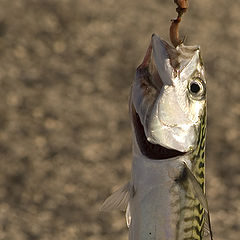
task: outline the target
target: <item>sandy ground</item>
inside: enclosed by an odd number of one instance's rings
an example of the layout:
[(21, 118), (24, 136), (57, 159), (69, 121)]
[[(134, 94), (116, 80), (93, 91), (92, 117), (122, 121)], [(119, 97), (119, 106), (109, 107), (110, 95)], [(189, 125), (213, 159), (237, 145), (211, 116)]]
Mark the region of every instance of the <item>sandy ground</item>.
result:
[[(163, 39), (168, 39), (169, 20), (175, 16), (175, 6), (172, 0), (123, 0), (119, 1), (107, 0), (20, 0), (16, 1), (0, 0), (0, 190), (0, 240), (114, 240), (127, 240), (127, 230), (122, 212), (98, 214), (99, 206), (115, 187), (128, 181), (130, 175), (131, 159), (131, 135), (128, 114), (128, 97), (130, 85), (134, 75), (136, 67), (142, 60), (153, 32), (158, 33)], [(239, 85), (240, 63), (240, 4), (237, 0), (198, 1), (190, 1), (190, 9), (183, 21), (180, 34), (187, 36), (187, 44), (201, 44), (208, 80), (208, 131), (207, 154), (207, 190), (215, 239), (220, 240), (240, 240), (240, 176), (239, 157), (240, 135), (240, 89)]]

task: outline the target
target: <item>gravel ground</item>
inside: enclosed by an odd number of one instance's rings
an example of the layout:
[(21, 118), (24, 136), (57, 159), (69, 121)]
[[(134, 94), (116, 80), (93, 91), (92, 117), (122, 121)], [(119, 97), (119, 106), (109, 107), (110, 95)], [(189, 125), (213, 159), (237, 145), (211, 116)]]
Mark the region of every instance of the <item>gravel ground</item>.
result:
[[(96, 0), (20, 0), (16, 1), (0, 0), (0, 7), (0, 172), (0, 240), (85, 240), (108, 240), (112, 239), (123, 240), (128, 239), (123, 213), (117, 211), (110, 213), (99, 213), (98, 209), (102, 202), (112, 191), (114, 186), (127, 182), (130, 176), (131, 158), (131, 135), (128, 114), (128, 100), (129, 88), (137, 66), (143, 58), (153, 32), (158, 33), (163, 39), (168, 39), (169, 20), (176, 15), (173, 0), (134, 0), (130, 1)], [(181, 25), (181, 34), (187, 36), (186, 44), (201, 44), (208, 80), (208, 131), (207, 154), (207, 190), (215, 239), (220, 240), (240, 240), (240, 191), (239, 147), (240, 143), (240, 89), (239, 85), (240, 63), (240, 6), (237, 0), (221, 0), (215, 1), (203, 0), (190, 2), (190, 8)]]

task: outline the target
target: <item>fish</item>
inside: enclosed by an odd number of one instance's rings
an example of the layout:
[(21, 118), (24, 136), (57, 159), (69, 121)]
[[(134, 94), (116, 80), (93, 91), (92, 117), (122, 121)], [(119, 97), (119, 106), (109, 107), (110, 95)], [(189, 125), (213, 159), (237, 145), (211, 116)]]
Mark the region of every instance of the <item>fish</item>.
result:
[(174, 48), (156, 34), (153, 34), (145, 56), (142, 62), (137, 68), (134, 80), (132, 84), (129, 104), (129, 108), (133, 137), (133, 155), (131, 180), (104, 201), (101, 210), (108, 211), (115, 209), (126, 211), (126, 221), (129, 228), (129, 240), (192, 240), (213, 239), (210, 221), (209, 209), (205, 189), (205, 150), (207, 114), (206, 81), (200, 46), (186, 46), (182, 42)]
[(177, 5), (177, 17), (170, 26), (170, 39), (173, 47), (157, 35), (153, 34), (143, 61), (137, 68), (134, 80), (132, 84), (129, 104), (129, 108), (133, 137), (133, 155), (131, 180), (104, 201), (101, 210), (106, 211), (117, 209), (126, 211), (126, 222), (129, 229), (129, 240), (198, 240), (209, 239), (213, 240), (208, 203), (206, 196), (205, 183), (205, 153), (207, 110), (207, 100), (206, 81), (204, 67), (199, 46), (186, 46), (179, 36), (179, 25), (182, 16), (188, 8), (188, 0), (173, 0)]

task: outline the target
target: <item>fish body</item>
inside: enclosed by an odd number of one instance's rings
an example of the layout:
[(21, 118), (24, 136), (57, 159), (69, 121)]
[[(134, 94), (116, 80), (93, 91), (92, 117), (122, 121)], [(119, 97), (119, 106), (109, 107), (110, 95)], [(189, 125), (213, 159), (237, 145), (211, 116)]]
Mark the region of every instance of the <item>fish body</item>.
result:
[(174, 48), (154, 34), (142, 64), (137, 68), (136, 75), (132, 85), (129, 106), (133, 132), (133, 160), (131, 181), (108, 198), (103, 205), (103, 210), (110, 210), (116, 208), (126, 210), (126, 218), (129, 229), (129, 240), (200, 240), (207, 236), (212, 240), (208, 206), (205, 194), (205, 147), (206, 125), (206, 83), (203, 64), (199, 46), (186, 46), (182, 44)]

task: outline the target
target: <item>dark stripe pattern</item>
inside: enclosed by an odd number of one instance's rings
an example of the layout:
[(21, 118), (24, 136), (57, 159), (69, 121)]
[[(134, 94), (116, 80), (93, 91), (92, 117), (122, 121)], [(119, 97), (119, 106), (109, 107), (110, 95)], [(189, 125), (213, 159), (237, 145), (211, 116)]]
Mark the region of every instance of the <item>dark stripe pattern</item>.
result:
[[(198, 181), (204, 192), (205, 192), (205, 150), (206, 128), (206, 107), (204, 110), (199, 129), (199, 135), (197, 143), (197, 146), (194, 152), (193, 151), (193, 156), (191, 160), (193, 165), (192, 171)], [(204, 210), (199, 201), (199, 200), (195, 199), (194, 202), (193, 217), (188, 218), (184, 220), (193, 222), (192, 226), (191, 231), (189, 227), (184, 229), (185, 232), (192, 231), (192, 238), (190, 239), (202, 240), (203, 238), (203, 234), (204, 228), (203, 230), (205, 220), (204, 215)]]

